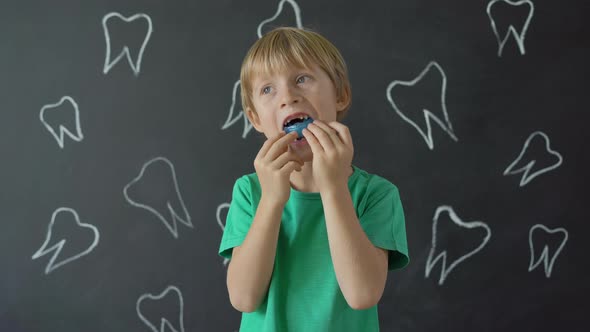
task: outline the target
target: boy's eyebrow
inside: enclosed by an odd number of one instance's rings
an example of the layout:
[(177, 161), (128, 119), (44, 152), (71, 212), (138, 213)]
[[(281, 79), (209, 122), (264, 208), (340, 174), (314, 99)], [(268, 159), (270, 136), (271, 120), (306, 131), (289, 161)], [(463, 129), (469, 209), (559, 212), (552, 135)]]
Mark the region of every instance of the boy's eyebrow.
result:
[(252, 80), (253, 84), (252, 85), (253, 90), (257, 90), (258, 89), (262, 86), (266, 85), (267, 83), (271, 81), (272, 80), (268, 77), (265, 77), (261, 78), (257, 77)]

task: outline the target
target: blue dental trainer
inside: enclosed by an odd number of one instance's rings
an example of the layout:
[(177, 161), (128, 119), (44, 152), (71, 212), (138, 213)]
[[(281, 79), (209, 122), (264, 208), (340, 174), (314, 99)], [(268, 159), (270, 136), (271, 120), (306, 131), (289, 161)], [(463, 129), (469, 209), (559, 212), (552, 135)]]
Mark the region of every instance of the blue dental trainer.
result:
[(313, 118), (309, 117), (307, 119), (284, 127), (284, 131), (288, 134), (291, 132), (296, 131), (298, 135), (298, 140), (302, 139), (304, 137), (302, 133), (302, 130), (306, 128), (309, 124), (313, 122)]

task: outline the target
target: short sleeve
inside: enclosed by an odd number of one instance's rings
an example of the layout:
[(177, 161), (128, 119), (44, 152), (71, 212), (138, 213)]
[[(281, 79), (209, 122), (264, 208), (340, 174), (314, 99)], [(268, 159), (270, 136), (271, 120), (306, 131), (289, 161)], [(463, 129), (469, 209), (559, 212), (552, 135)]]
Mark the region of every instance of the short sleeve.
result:
[(359, 218), (361, 225), (371, 242), (378, 247), (389, 250), (388, 270), (392, 270), (405, 267), (409, 262), (408, 248), (407, 243), (404, 212), (398, 190), (392, 183), (388, 185), (379, 186), (379, 190), (374, 190), (370, 195), (363, 211)]
[(225, 258), (231, 258), (232, 254), (232, 249), (237, 246), (241, 245), (247, 234), (253, 219), (253, 205), (250, 184), (247, 177), (243, 176), (235, 182), (232, 193), (232, 198), (229, 209), (227, 214), (225, 226), (219, 249), (219, 255)]

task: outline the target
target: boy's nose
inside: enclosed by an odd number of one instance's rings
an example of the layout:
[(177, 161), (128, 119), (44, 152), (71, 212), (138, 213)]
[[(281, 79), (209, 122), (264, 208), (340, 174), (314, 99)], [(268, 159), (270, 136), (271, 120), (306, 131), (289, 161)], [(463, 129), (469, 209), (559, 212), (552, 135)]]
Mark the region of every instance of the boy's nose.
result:
[(281, 96), (280, 104), (281, 102), (281, 108), (283, 108), (299, 102), (300, 98), (298, 94), (294, 91), (293, 92), (293, 88), (285, 88), (284, 90), (283, 88), (283, 93)]

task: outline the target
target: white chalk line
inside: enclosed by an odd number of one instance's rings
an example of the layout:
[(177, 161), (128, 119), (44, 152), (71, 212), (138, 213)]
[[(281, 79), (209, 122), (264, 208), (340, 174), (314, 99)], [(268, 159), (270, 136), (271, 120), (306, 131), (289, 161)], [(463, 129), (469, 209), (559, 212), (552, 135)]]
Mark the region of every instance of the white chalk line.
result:
[[(45, 240), (42, 246), (33, 254), (32, 259), (35, 260), (53, 251), (55, 251), (45, 269), (45, 273), (46, 275), (58, 268), (64, 265), (74, 261), (92, 252), (99, 242), (100, 234), (96, 226), (86, 223), (81, 223), (78, 214), (74, 209), (65, 207), (60, 207), (53, 212), (48, 228)], [(60, 213), (69, 213), (73, 215), (77, 225), (83, 228), (88, 228), (92, 230), (94, 234), (94, 240), (87, 249), (78, 254), (62, 260), (57, 263), (55, 262), (67, 241), (66, 239), (62, 239), (52, 246), (47, 248), (52, 239), (52, 230), (57, 217)]]
[[(515, 40), (517, 43), (521, 55), (525, 54), (524, 40), (526, 36), (526, 33), (533, 15), (534, 11), (534, 5), (532, 1), (528, 0), (515, 1), (507, 0), (493, 0), (488, 3), (486, 10), (493, 31), (495, 36), (498, 43), (498, 57), (502, 57), (503, 49), (507, 41), (511, 34), (513, 35)], [(519, 6), (524, 4), (529, 5), (529, 12), (526, 20), (519, 34), (517, 31), (515, 27), (511, 24), (505, 34), (504, 38), (500, 38), (499, 32), (498, 32), (495, 21), (491, 14), (491, 10), (492, 6), (499, 2), (504, 2), (510, 5), (515, 6)]]
[[(158, 217), (175, 238), (178, 238), (177, 220), (189, 227), (193, 228), (190, 216), (180, 193), (175, 171), (174, 166), (166, 157), (157, 157), (151, 160), (150, 160), (143, 165), (138, 176), (125, 186), (123, 192), (126, 200), (132, 205), (149, 211)], [(129, 188), (136, 183), (141, 180), (146, 169), (152, 164), (158, 162), (162, 162), (169, 168), (174, 187), (176, 193), (176, 197), (182, 208), (184, 217), (180, 217), (179, 213), (175, 212), (169, 199), (166, 203), (169, 212), (172, 217), (172, 221), (169, 222), (160, 212), (150, 206), (135, 201), (129, 197), (128, 192)]]
[[(68, 96), (63, 96), (58, 103), (51, 104), (47, 104), (42, 107), (39, 114), (39, 118), (42, 123), (53, 136), (56, 140), (60, 148), (63, 149), (64, 147), (64, 135), (68, 135), (71, 139), (78, 142), (82, 141), (84, 137), (82, 132), (80, 120), (80, 114), (78, 105), (72, 97)], [(74, 109), (75, 129), (75, 133), (72, 133), (69, 129), (64, 126), (60, 124), (58, 130), (55, 130), (45, 119), (45, 111), (56, 108), (62, 105), (66, 101), (70, 103)]]
[[(136, 310), (138, 317), (142, 320), (145, 325), (149, 327), (151, 331), (156, 332), (166, 332), (165, 327), (175, 332), (184, 332), (184, 324), (183, 320), (184, 312), (184, 302), (182, 294), (180, 290), (175, 286), (170, 285), (163, 292), (155, 296), (151, 294), (147, 293), (141, 295), (138, 299), (136, 303)], [(170, 292), (174, 292), (178, 296), (179, 310), (179, 315), (178, 319), (179, 329), (176, 329), (174, 325), (165, 317), (161, 317), (159, 329), (142, 314), (141, 309), (141, 304), (144, 300), (148, 299), (153, 300), (160, 300), (164, 297)]]
[[(443, 284), (450, 273), (455, 268), (461, 263), (483, 249), (489, 241), (491, 237), (491, 228), (485, 223), (480, 221), (464, 222), (458, 217), (451, 206), (443, 205), (438, 207), (433, 218), (432, 233), (432, 246), (427, 260), (425, 272), (425, 278), (428, 278), (433, 268), (439, 260), (442, 260), (441, 274), (438, 282), (439, 286)], [(486, 231), (486, 235), (481, 244), (473, 250), (464, 255), (461, 256), (447, 267), (447, 250), (442, 250), (434, 259), (433, 257), (437, 249), (436, 245), (437, 235), (437, 228), (439, 216), (443, 212), (447, 212), (451, 220), (460, 227), (471, 229), (473, 228), (480, 227)]]
[[(106, 45), (106, 52), (105, 61), (102, 73), (107, 74), (115, 64), (119, 62), (125, 55), (128, 62), (132, 69), (135, 76), (139, 75), (141, 68), (141, 63), (143, 58), (143, 54), (153, 31), (153, 28), (151, 18), (146, 14), (142, 13), (136, 14), (130, 17), (125, 17), (118, 13), (113, 12), (104, 16), (102, 20), (102, 24), (104, 32)], [(110, 34), (108, 29), (107, 22), (111, 17), (116, 17), (128, 23), (138, 19), (145, 19), (148, 24), (148, 29), (141, 46), (135, 62), (131, 59), (129, 47), (125, 45), (122, 50), (115, 59), (111, 61), (111, 45)]]
[[(544, 263), (544, 271), (547, 278), (551, 277), (552, 272), (555, 261), (561, 252), (565, 245), (568, 239), (568, 231), (564, 228), (556, 228), (552, 230), (541, 224), (536, 224), (530, 229), (529, 234), (530, 260), (528, 271), (529, 272), (536, 268), (539, 264)], [(534, 251), (533, 234), (536, 229), (541, 229), (546, 232), (551, 234), (559, 232), (563, 234), (563, 238), (560, 245), (556, 251), (555, 251), (552, 256), (549, 260), (549, 248), (545, 243), (541, 252), (536, 262), (534, 262), (535, 258)]]
[(288, 3), (292, 7), (295, 17), (296, 27), (301, 28), (303, 27), (302, 23), (301, 12), (300, 8), (296, 1), (292, 0), (281, 0), (278, 5), (277, 10), (273, 16), (260, 22), (257, 28), (257, 32), (258, 38), (262, 38), (263, 34), (262, 29), (263, 26), (277, 19), (280, 14), (282, 13), (285, 3)]
[(240, 89), (240, 79), (234, 83), (232, 95), (232, 101), (229, 112), (228, 117), (225, 122), (221, 129), (224, 130), (228, 128), (241, 118), (243, 118), (244, 122), (244, 127), (242, 135), (242, 138), (246, 138), (247, 134), (252, 130), (253, 126), (245, 114), (243, 110), (240, 110), (234, 118), (234, 111), (236, 107), (237, 94), (239, 93)]
[[(414, 79), (410, 81), (393, 80), (388, 86), (386, 90), (386, 96), (391, 105), (399, 116), (405, 121), (414, 127), (423, 138), (431, 151), (434, 146), (434, 141), (432, 137), (432, 132), (430, 120), (435, 121), (454, 141), (458, 141), (458, 139), (454, 133), (451, 122), (448, 115), (445, 98), (446, 94), (447, 78), (441, 66), (436, 61), (431, 61), (421, 73)], [(444, 122), (427, 109), (423, 109), (424, 117), (427, 129), (426, 132), (401, 111), (395, 102), (392, 96), (392, 90), (395, 86), (400, 85), (409, 87), (417, 84), (433, 67), (439, 72), (442, 77), (441, 94), (440, 103), (441, 101), (441, 107), (444, 118)]]
[[(555, 151), (550, 148), (550, 139), (543, 131), (534, 131), (527, 139), (524, 144), (518, 157), (504, 170), (503, 175), (505, 176), (510, 175), (514, 175), (519, 173), (523, 173), (519, 184), (520, 188), (527, 184), (536, 177), (542, 174), (558, 168), (563, 163), (563, 157), (559, 152)], [(544, 140), (546, 150), (549, 154), (557, 157), (557, 162), (550, 166), (542, 168), (535, 172), (530, 173), (537, 162), (534, 158), (523, 166), (517, 169), (513, 169), (516, 165), (520, 163), (522, 158), (527, 150), (532, 139), (539, 136)]]

